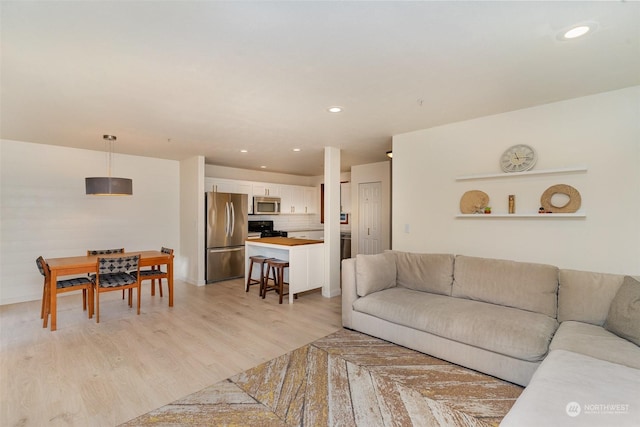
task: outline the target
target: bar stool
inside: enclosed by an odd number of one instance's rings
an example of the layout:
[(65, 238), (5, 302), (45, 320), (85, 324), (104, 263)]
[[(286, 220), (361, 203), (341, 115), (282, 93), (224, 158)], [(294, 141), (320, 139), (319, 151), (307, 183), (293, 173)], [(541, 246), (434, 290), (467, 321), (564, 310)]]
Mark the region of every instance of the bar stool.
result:
[[(261, 295), (264, 300), (267, 292), (274, 289), (279, 295), (279, 303), (282, 304), (283, 296), (288, 294), (284, 294), (284, 285), (289, 283), (284, 283), (284, 269), (289, 267), (289, 262), (287, 261), (273, 258), (267, 260), (267, 274), (263, 283)], [(274, 282), (271, 284), (268, 282), (270, 281)]]
[[(258, 256), (250, 256), (250, 266), (245, 291), (248, 292), (251, 285), (259, 284), (260, 294), (262, 296), (262, 290), (264, 282), (265, 274), (264, 268), (266, 261), (271, 258), (263, 256), (256, 255)], [(260, 279), (253, 279), (252, 275), (253, 264), (260, 264)], [(266, 273), (268, 274), (268, 269)]]

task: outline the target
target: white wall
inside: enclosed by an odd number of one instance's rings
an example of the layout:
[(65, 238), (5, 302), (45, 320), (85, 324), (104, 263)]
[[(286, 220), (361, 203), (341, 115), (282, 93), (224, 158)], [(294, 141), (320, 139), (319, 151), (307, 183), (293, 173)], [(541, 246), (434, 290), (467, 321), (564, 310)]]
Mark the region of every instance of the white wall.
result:
[(113, 155), (113, 176), (133, 178), (133, 196), (113, 197), (86, 196), (83, 178), (90, 176), (104, 176), (106, 172), (105, 152), (85, 150), (6, 140), (0, 140), (0, 304), (40, 299), (42, 295), (42, 278), (34, 262), (38, 256), (53, 257), (80, 255), (91, 249), (123, 247), (128, 250), (158, 249), (162, 246), (173, 247), (179, 257), (179, 162), (173, 161), (117, 154)]
[[(555, 264), (560, 267), (613, 273), (640, 274), (640, 87), (629, 88), (394, 136), (393, 142), (393, 249), (435, 253), (441, 252)], [(540, 195), (553, 184), (570, 184), (582, 194), (582, 209), (587, 214), (585, 219), (534, 218), (530, 219), (457, 219), (460, 198), (466, 190), (476, 189), (486, 192), (495, 211), (507, 211), (507, 194), (515, 194), (517, 213), (535, 212), (540, 204)], [(539, 158), (534, 170), (586, 165), (587, 173), (456, 182), (455, 176), (500, 172), (498, 159), (505, 148), (518, 143), (529, 144), (537, 150)]]

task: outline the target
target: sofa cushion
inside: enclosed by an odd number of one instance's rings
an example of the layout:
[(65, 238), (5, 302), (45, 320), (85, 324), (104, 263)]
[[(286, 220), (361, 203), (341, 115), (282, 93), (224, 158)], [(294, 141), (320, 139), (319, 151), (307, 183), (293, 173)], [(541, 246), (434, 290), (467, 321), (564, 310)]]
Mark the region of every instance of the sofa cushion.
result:
[(356, 282), (357, 294), (361, 297), (387, 288), (396, 286), (396, 277), (397, 273), (394, 253), (389, 252), (371, 255), (357, 254), (356, 259)]
[(580, 321), (602, 326), (606, 319), (611, 302), (622, 283), (624, 276), (620, 275), (561, 269), (559, 273), (558, 308), (558, 321), (563, 322), (569, 320)]
[(580, 354), (562, 350), (553, 350), (545, 359), (533, 376), (530, 382), (501, 423), (500, 427), (529, 427), (550, 426), (601, 427), (605, 426), (628, 427), (637, 427), (640, 419), (640, 394), (637, 389), (640, 382), (640, 370), (601, 360)]
[(427, 332), (442, 337), (508, 356), (529, 361), (540, 361), (547, 353), (549, 343), (558, 325), (555, 319), (542, 314), (465, 299), (461, 299), (398, 287), (395, 287), (368, 295), (355, 301), (353, 305), (354, 310), (380, 318), (387, 321)]
[(561, 323), (553, 338), (549, 347), (550, 351), (557, 350), (566, 350), (587, 355), (592, 357), (611, 362), (625, 365), (633, 368), (640, 369), (640, 347), (604, 329), (603, 327), (583, 322), (567, 321)]
[(555, 318), (557, 313), (558, 268), (550, 265), (473, 257), (457, 255), (455, 261), (454, 280), (452, 296), (465, 298), (507, 306), (539, 313)]
[(451, 295), (451, 290), (453, 282), (454, 255), (450, 254), (425, 254), (393, 251), (396, 257), (397, 273), (397, 285), (406, 288), (446, 295)]
[(640, 346), (640, 282), (630, 276), (625, 276), (622, 285), (618, 290), (610, 306), (606, 321), (604, 327), (609, 331)]

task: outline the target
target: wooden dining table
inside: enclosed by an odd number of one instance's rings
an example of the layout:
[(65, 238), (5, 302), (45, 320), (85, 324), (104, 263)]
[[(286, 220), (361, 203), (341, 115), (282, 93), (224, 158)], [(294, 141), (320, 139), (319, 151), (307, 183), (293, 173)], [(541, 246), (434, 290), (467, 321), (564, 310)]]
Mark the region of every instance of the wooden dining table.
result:
[(140, 259), (139, 263), (140, 267), (146, 267), (160, 265), (167, 265), (168, 285), (168, 303), (169, 307), (173, 307), (173, 291), (174, 287), (173, 276), (173, 255), (154, 250), (149, 250), (145, 251), (134, 251), (123, 253), (104, 255), (88, 255), (67, 257), (51, 258), (45, 259), (50, 269), (51, 277), (49, 284), (50, 310), (51, 318), (50, 327), (51, 331), (56, 331), (57, 303), (57, 295), (55, 287), (59, 276), (95, 273), (97, 272), (97, 261), (98, 257), (104, 258), (140, 255)]

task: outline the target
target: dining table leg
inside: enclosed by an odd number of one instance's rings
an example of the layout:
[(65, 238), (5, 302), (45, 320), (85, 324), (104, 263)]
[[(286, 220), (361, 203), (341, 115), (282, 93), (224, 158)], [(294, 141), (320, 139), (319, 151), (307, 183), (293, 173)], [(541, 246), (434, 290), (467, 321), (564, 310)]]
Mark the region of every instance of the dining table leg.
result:
[(173, 278), (174, 280), (173, 263), (173, 256), (171, 256), (170, 259), (167, 264), (168, 281), (169, 303), (168, 302), (169, 307), (173, 307), (174, 289), (174, 283)]
[(54, 287), (57, 282), (57, 270), (51, 270), (49, 285), (49, 313), (51, 317), (50, 326), (50, 331), (55, 331), (57, 327), (57, 293), (55, 287)]

